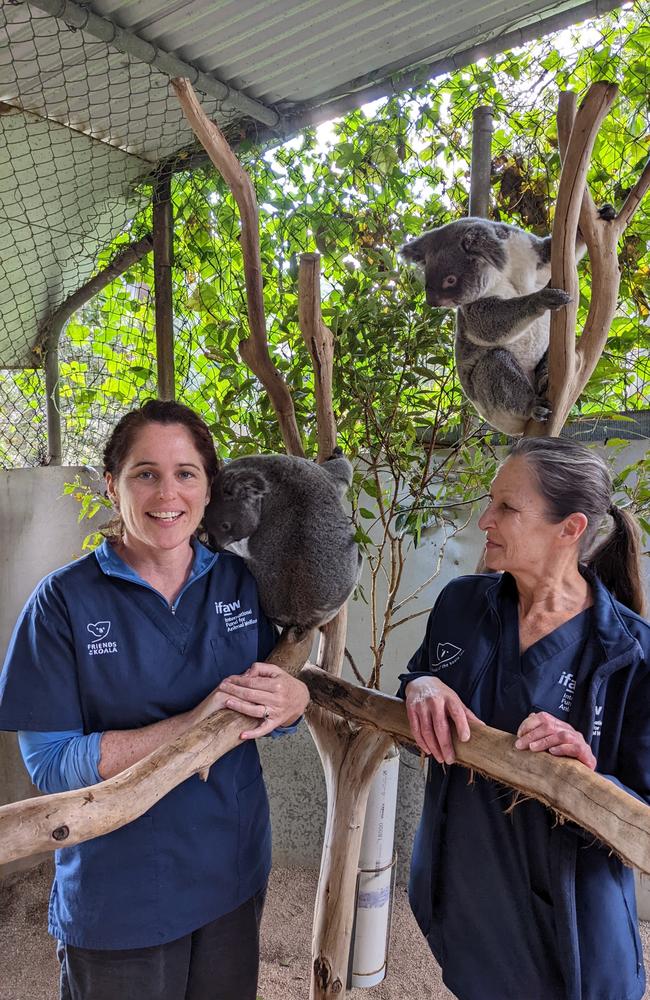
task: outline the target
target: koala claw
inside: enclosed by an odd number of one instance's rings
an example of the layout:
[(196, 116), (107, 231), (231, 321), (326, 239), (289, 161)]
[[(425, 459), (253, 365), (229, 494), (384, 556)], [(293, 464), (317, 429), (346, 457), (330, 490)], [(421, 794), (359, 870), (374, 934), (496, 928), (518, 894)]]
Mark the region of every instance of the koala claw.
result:
[(538, 296), (540, 305), (545, 308), (554, 311), (567, 304), (571, 301), (571, 296), (563, 290), (547, 287), (539, 291)]
[(547, 421), (552, 411), (550, 404), (547, 399), (537, 398), (531, 410), (529, 416), (535, 421), (543, 423)]

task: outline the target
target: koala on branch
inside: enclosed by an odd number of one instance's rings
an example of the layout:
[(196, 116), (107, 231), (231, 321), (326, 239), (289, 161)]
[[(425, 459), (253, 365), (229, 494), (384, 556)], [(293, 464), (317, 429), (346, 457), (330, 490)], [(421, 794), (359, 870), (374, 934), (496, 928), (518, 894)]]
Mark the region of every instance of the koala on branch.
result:
[(312, 628), (330, 621), (349, 597), (358, 581), (361, 567), (361, 556), (355, 542), (352, 524), (342, 505), (342, 499), (352, 482), (352, 465), (338, 448), (331, 458), (322, 464), (289, 455), (268, 455), (244, 457), (226, 464), (217, 475), (205, 513), (204, 524), (212, 547), (241, 555), (256, 580), (263, 610), (276, 624), (287, 627)]
[[(551, 311), (559, 309), (570, 300), (565, 291), (546, 287), (550, 278), (551, 237), (540, 238), (515, 226), (469, 217), (434, 229), (405, 244), (400, 251), (402, 259), (419, 267), (423, 271), (427, 302), (430, 306), (456, 308), (455, 356), (458, 375), (462, 388), (481, 416), (495, 428), (509, 435), (521, 435), (529, 418), (544, 422), (551, 411), (546, 396), (548, 382), (547, 355)], [(586, 250), (581, 240), (576, 250), (580, 258)]]

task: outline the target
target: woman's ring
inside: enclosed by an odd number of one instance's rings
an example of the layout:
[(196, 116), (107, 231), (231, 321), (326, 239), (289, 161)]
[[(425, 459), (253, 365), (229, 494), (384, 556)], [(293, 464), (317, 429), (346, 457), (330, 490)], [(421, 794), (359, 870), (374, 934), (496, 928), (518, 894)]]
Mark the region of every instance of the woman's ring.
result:
[(268, 720), (269, 716), (270, 716), (270, 712), (268, 707), (265, 707), (263, 717), (264, 721)]

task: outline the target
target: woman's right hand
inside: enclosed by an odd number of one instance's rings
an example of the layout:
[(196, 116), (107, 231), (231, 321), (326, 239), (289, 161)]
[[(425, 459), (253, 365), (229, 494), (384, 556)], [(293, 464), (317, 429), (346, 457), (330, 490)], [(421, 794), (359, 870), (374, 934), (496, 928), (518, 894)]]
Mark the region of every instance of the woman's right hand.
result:
[(460, 740), (464, 742), (470, 740), (470, 722), (480, 722), (473, 712), (464, 705), (458, 696), (451, 688), (435, 677), (424, 676), (416, 678), (407, 684), (405, 698), (407, 713), (413, 737), (418, 746), (425, 754), (433, 756), (438, 763), (455, 763), (455, 758), (450, 721), (453, 725)]

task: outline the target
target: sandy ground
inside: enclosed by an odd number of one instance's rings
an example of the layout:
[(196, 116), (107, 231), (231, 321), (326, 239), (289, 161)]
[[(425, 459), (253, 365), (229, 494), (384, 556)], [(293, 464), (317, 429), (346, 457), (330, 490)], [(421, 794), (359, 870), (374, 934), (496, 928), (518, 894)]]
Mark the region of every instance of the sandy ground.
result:
[[(48, 861), (27, 873), (13, 876), (0, 885), (0, 1000), (58, 1000), (58, 972), (53, 943), (45, 931), (51, 869)], [(311, 925), (317, 875), (313, 871), (278, 869), (272, 875), (263, 924), (260, 1000), (307, 1000), (309, 992)], [(352, 1000), (453, 1000), (453, 995), (442, 986), (438, 968), (423, 940), (410, 912), (405, 887), (397, 887), (394, 910), (388, 976), (384, 982), (371, 990), (353, 989), (347, 995)], [(642, 929), (647, 969), (650, 974), (650, 924), (644, 922)], [(643, 999), (650, 1000), (650, 990)]]

